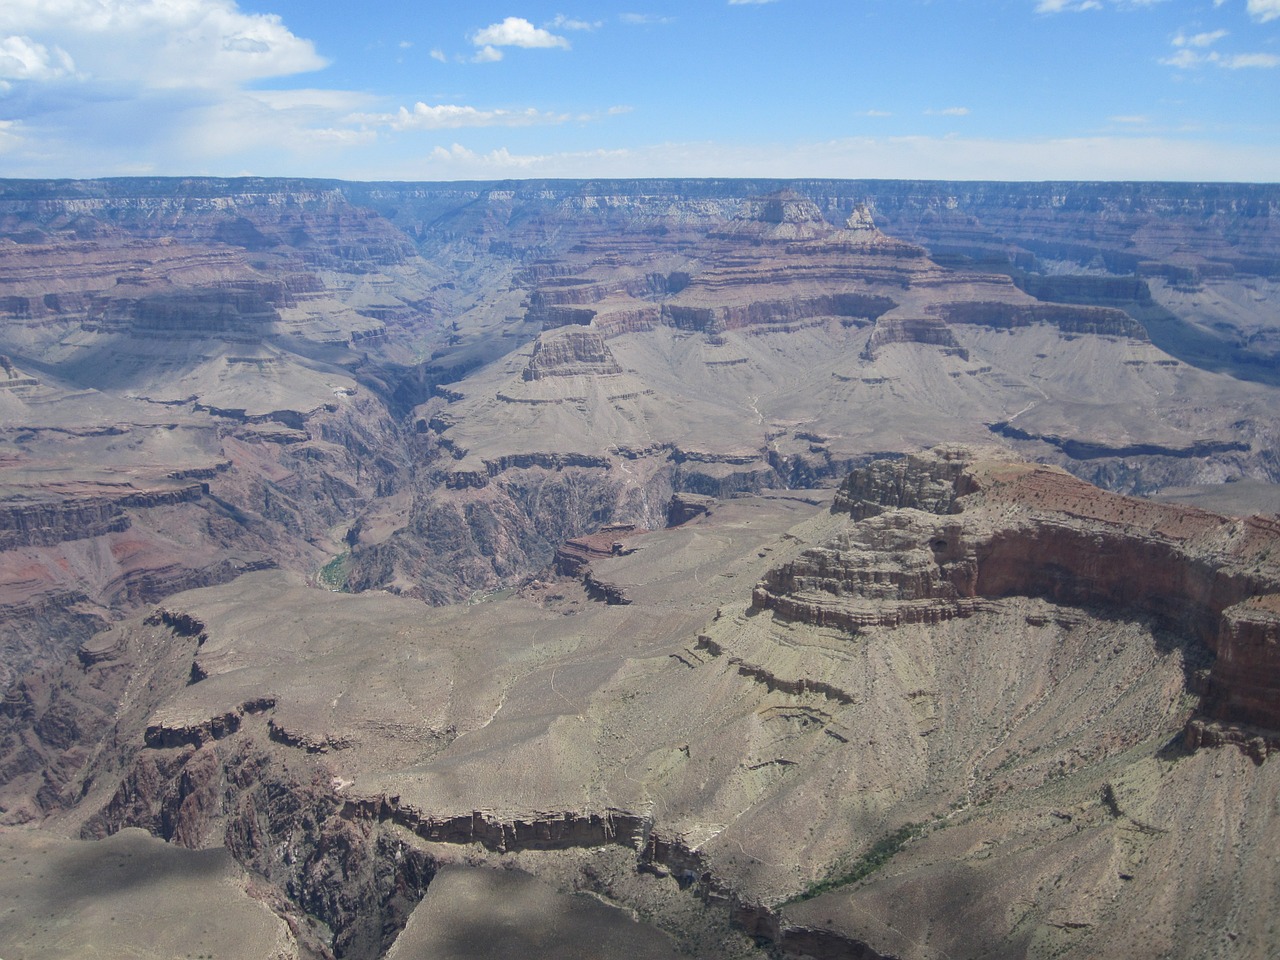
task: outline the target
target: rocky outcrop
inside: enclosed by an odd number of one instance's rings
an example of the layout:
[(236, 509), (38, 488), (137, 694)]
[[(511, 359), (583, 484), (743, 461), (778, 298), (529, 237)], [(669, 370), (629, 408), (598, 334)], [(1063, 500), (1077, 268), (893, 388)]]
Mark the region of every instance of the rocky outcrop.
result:
[(1110, 336), (1145, 341), (1149, 338), (1143, 325), (1123, 311), (1113, 307), (1072, 306), (1053, 304), (1023, 304), (969, 301), (943, 304), (937, 307), (938, 313), (949, 324), (973, 324), (992, 327), (996, 329), (1010, 329), (1040, 323), (1055, 326), (1065, 334)]
[(444, 475), (445, 486), (452, 489), (477, 488), (487, 486), (490, 480), (510, 470), (527, 470), (535, 468), (559, 472), (570, 468), (605, 469), (611, 464), (608, 458), (576, 453), (530, 452), (510, 455), (483, 461), (483, 470), (453, 470)]
[(147, 509), (197, 501), (207, 492), (206, 487), (199, 482), (147, 489), (123, 490), (85, 484), (84, 495), (56, 500), (34, 501), (18, 498), (0, 502), (0, 550), (37, 546), (50, 546), (69, 541), (90, 538), (127, 530), (131, 521), (126, 512), (128, 508)]
[(573, 328), (552, 335), (544, 334), (535, 342), (532, 355), (522, 375), (525, 381), (537, 381), (548, 377), (581, 376), (599, 377), (620, 374), (622, 369), (598, 332)]
[(111, 835), (127, 825), (139, 825), (173, 843), (196, 848), (211, 840), (223, 844), (239, 862), (272, 886), (261, 892), (315, 955), (367, 960), (382, 956), (394, 940), (435, 875), (436, 862), (429, 854), (398, 836), (393, 826), (356, 815), (334, 794), (332, 784), (319, 776), (295, 775), (272, 763), (271, 756), (252, 740), (240, 740), (223, 748), (152, 750), (137, 759), (107, 807), (84, 827), (84, 837)]
[(275, 707), (275, 700), (270, 697), (259, 697), (245, 702), (230, 710), (196, 721), (158, 721), (148, 726), (144, 734), (144, 741), (147, 747), (154, 749), (163, 749), (186, 746), (200, 747), (215, 740), (220, 740), (238, 731), (246, 714), (262, 713)]
[(234, 343), (256, 343), (275, 331), (273, 325), (281, 319), (276, 308), (295, 305), (287, 287), (282, 283), (220, 285), (212, 289), (189, 289), (136, 298), (118, 298), (104, 299), (90, 309), (84, 325), (85, 330), (106, 331), (127, 330), (138, 336), (153, 338), (198, 339), (217, 339)]
[(794, 297), (786, 299), (753, 300), (746, 303), (708, 307), (668, 303), (662, 305), (662, 322), (677, 329), (713, 334), (736, 330), (785, 326), (818, 318), (842, 318), (867, 324), (895, 305), (888, 297), (851, 293), (827, 295)]
[(1135, 303), (1149, 303), (1152, 298), (1148, 282), (1140, 277), (1093, 275), (1060, 275), (1016, 274), (1013, 281), (1019, 288), (1039, 300), (1060, 303), (1075, 303), (1093, 305), (1105, 305)]
[(861, 521), (839, 538), (771, 571), (755, 590), (752, 607), (808, 623), (855, 631), (864, 626), (927, 623), (968, 616), (995, 599), (1012, 596), (1041, 597), (1060, 604), (1101, 607), (1126, 615), (1151, 617), (1217, 656), (1201, 701), (1201, 713), (1212, 720), (1280, 730), (1280, 525), (1268, 518), (1229, 519), (1196, 509), (1163, 505), (1105, 493), (1059, 470), (1006, 461), (970, 458), (954, 447), (936, 453), (873, 465), (850, 476), (831, 508)]
[(881, 317), (877, 320), (863, 353), (864, 359), (874, 360), (881, 347), (893, 343), (917, 343), (941, 347), (944, 354), (958, 357), (963, 360), (969, 360), (969, 352), (957, 342), (951, 329), (943, 322), (936, 318)]
[(0, 354), (0, 390), (17, 390), (21, 388), (38, 386), (40, 381), (36, 378), (24, 375), (14, 364), (9, 356)]
[(838, 488), (832, 507), (832, 513), (848, 513), (855, 521), (878, 515), (890, 509), (911, 508), (942, 516), (957, 512), (957, 498), (973, 490), (961, 481), (973, 454), (964, 447), (940, 447), (928, 454), (875, 460), (863, 468), (851, 472)]
[(600, 579), (590, 568), (594, 560), (627, 555), (635, 550), (634, 540), (648, 532), (637, 528), (633, 523), (615, 523), (606, 526), (596, 533), (570, 539), (556, 550), (553, 566), (557, 574), (581, 580), (590, 599), (613, 605), (625, 605), (631, 602), (622, 588), (615, 584)]
[(667, 516), (667, 525), (671, 527), (679, 526), (701, 516), (709, 515), (715, 503), (714, 498), (685, 492), (676, 492), (668, 503)]
[(709, 234), (712, 238), (767, 243), (817, 239), (834, 233), (834, 227), (828, 223), (815, 203), (793, 190), (787, 189), (768, 196), (744, 201), (741, 211), (727, 224)]
[(90, 497), (82, 500), (41, 502), (9, 501), (0, 505), (0, 549), (11, 549), (28, 546), (50, 546), (70, 540), (88, 538), (128, 529), (131, 521), (119, 504), (106, 499)]
[(639, 532), (633, 523), (609, 524), (596, 533), (570, 539), (557, 549), (554, 564), (556, 572), (564, 576), (575, 577), (580, 576), (593, 560), (623, 555), (631, 549), (626, 541)]

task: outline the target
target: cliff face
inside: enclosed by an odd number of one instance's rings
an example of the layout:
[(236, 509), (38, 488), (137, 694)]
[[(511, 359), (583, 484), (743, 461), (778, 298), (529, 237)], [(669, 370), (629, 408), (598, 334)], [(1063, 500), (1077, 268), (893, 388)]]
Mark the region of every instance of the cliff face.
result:
[[(1265, 910), (1238, 906), (1274, 886), (1277, 602), (1273, 520), (1233, 519), (1104, 494), (1059, 471), (956, 450), (882, 460), (951, 439), (1009, 444), (1125, 491), (1242, 479), (1255, 492), (1280, 477), (1271, 280), (1280, 249), (1275, 186), (674, 181), (368, 185), (247, 179), (0, 185), (0, 819), (98, 835), (136, 824), (183, 845), (224, 845), (255, 873), (316, 955), (382, 956), (444, 857), (513, 861), (657, 916), (689, 917), (691, 898), (794, 954), (988, 956), (1209, 955), (1230, 933), (1250, 957), (1275, 952)], [(272, 566), (369, 596), (324, 594), (263, 575)], [(854, 467), (832, 514), (807, 516), (822, 492)], [(383, 592), (471, 605), (433, 611)], [(210, 586), (169, 609), (172, 593)]]
[[(1148, 490), (1210, 471), (1199, 455), (1269, 475), (1270, 432), (1254, 407), (1231, 420), (1266, 437), (1256, 444), (1202, 439), (1238, 429), (1162, 409), (1185, 388), (1173, 382), (1188, 371), (1153, 347), (1141, 322), (1114, 305), (1042, 303), (1015, 285), (1008, 273), (944, 267), (918, 245), (885, 234), (875, 221), (875, 201), (854, 206), (832, 193), (776, 192), (744, 199), (723, 185), (645, 184), (654, 193), (571, 196), (559, 188), (479, 192), (466, 216), (468, 249), (485, 242), (522, 259), (517, 278), (527, 291), (518, 320), (533, 342), (418, 409), (425, 440), (444, 456), (428, 474), (445, 487), (416, 483), (411, 524), (354, 551), (351, 568), (360, 585), (394, 580), (400, 588), (437, 599), (500, 586), (518, 566), (550, 561), (555, 542), (589, 532), (591, 525), (618, 521), (659, 522), (660, 506), (673, 491), (723, 496), (775, 487), (825, 485), (887, 448), (925, 446), (944, 435), (982, 442), (989, 428), (1011, 442), (1037, 446), (1057, 438), (1061, 459), (1094, 478), (1123, 477), (1118, 484)], [(559, 539), (523, 534), (552, 525), (552, 517), (525, 516), (526, 505), (558, 502), (524, 497), (541, 476), (519, 474), (526, 461), (552, 469), (557, 487), (593, 490)], [(1121, 458), (1188, 451), (1191, 461), (1165, 465), (1145, 488)], [(464, 545), (444, 569), (422, 549), (418, 532), (433, 527)], [(1103, 403), (1087, 380), (1115, 381), (1130, 400), (1105, 402), (1110, 417), (1079, 417), (1078, 404)], [(517, 317), (507, 314), (502, 335), (517, 341)], [(597, 469), (570, 479), (565, 466), (588, 463)], [(496, 409), (509, 428), (499, 434), (489, 425)]]
[(1203, 511), (1106, 494), (1061, 471), (997, 460), (982, 460), (961, 450), (942, 450), (857, 470), (842, 486), (833, 508), (864, 522), (837, 542), (811, 551), (771, 573), (756, 589), (752, 605), (804, 622), (853, 629), (874, 624), (933, 622), (970, 615), (985, 601), (1014, 596), (1039, 597), (1058, 603), (1148, 616), (1210, 650), (1215, 655), (1200, 709), (1207, 719), (1280, 732), (1280, 615), (1280, 568), (1275, 559), (1280, 527), (1269, 517), (1226, 518)]
[(536, 341), (529, 363), (522, 375), (525, 380), (538, 380), (551, 376), (579, 376), (598, 377), (619, 374), (623, 371), (598, 332), (570, 330), (555, 336), (543, 336)]
[[(105, 430), (178, 411), (207, 414), (206, 428), (258, 426), (249, 442), (299, 440), (288, 457), (218, 454), (213, 496), (264, 519), (312, 512), (296, 483), (235, 477), (244, 464), (321, 478), (327, 518), (354, 517), (324, 543), (329, 554), (355, 546), (347, 567), (357, 584), (389, 586), (438, 599), (499, 586), (548, 562), (557, 543), (615, 519), (656, 524), (673, 489), (714, 495), (835, 482), (852, 466), (886, 450), (923, 448), (946, 436), (980, 442), (989, 423), (1004, 441), (1115, 488), (1142, 491), (1239, 475), (1265, 480), (1279, 474), (1267, 397), (1221, 392), (1191, 369), (1159, 352), (1187, 345), (1185, 326), (1162, 317), (1165, 287), (1260, 273), (1277, 251), (1274, 189), (1250, 186), (896, 183), (849, 181), (632, 181), (441, 184), (354, 184), (262, 178), (169, 180), (147, 178), (76, 183), (18, 182), (0, 184), (0, 347), (24, 376), (0, 378), (0, 394), (25, 404), (11, 422), (36, 427), (29, 406), (59, 390), (104, 392), (123, 407), (91, 415)], [(358, 390), (393, 420), (412, 414), (424, 427), (407, 456), (399, 440), (355, 441), (346, 453), (290, 435)], [(1266, 331), (1223, 308), (1228, 368), (1267, 374)], [(529, 516), (542, 475), (519, 473), (537, 463), (581, 506)], [(419, 544), (421, 532), (470, 542), (442, 568)], [(1171, 397), (1213, 394), (1213, 402), (1186, 412)], [(161, 475), (183, 471), (183, 460), (205, 458), (183, 450)], [(410, 520), (389, 495), (411, 489)], [(1087, 378), (1108, 383), (1106, 401), (1082, 384)], [(495, 416), (511, 423), (504, 436), (488, 425)], [(1096, 277), (1106, 265), (1132, 275)], [(474, 490), (498, 498), (481, 509)], [(591, 468), (568, 479), (565, 464)]]
[[(1273, 670), (1248, 632), (1272, 607), (1274, 522), (1236, 520), (1109, 495), (1058, 471), (953, 447), (873, 464), (852, 474), (831, 512), (793, 496), (673, 504), (682, 526), (643, 533), (618, 528), (575, 539), (559, 552), (570, 578), (539, 581), (514, 594), (431, 611), (402, 597), (322, 593), (278, 572), (182, 595), (97, 637), (76, 660), (14, 689), (0, 710), (0, 817), (63, 824), (97, 837), (138, 825), (183, 846), (223, 845), (254, 874), (301, 941), (352, 959), (384, 956), (445, 863), (516, 867), (661, 918), (700, 957), (752, 956), (750, 944), (729, 945), (728, 921), (785, 956), (911, 956), (925, 929), (948, 955), (1079, 957), (1151, 955), (1125, 933), (1142, 920), (1168, 925), (1153, 952), (1192, 959), (1232, 931), (1257, 958), (1274, 942), (1252, 905), (1270, 897), (1275, 820), (1274, 718), (1247, 712), (1274, 702)], [(1256, 585), (1260, 599), (1233, 604), (1237, 572)], [(1229, 827), (1223, 837), (1205, 835), (1206, 812)], [(1216, 635), (1209, 619), (1226, 602)]]

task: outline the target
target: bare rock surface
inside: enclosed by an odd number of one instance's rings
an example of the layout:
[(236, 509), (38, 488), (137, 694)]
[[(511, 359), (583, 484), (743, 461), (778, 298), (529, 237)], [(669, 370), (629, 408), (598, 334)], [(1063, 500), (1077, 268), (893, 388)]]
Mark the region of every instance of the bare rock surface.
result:
[[(189, 846), (226, 844), (257, 871), (301, 895), (300, 907), (345, 956), (381, 955), (414, 911), (425, 912), (400, 950), (450, 937), (454, 915), (431, 917), (429, 889), (443, 849), (475, 849), (483, 863), (514, 862), (563, 889), (593, 890), (639, 908), (674, 881), (789, 955), (943, 956), (1198, 956), (1233, 933), (1245, 956), (1263, 956), (1274, 937), (1261, 906), (1270, 888), (1278, 718), (1267, 712), (1268, 649), (1275, 587), (1275, 525), (1105, 494), (1061, 471), (952, 447), (855, 472), (830, 511), (793, 495), (730, 500), (672, 530), (609, 533), (624, 549), (590, 556), (591, 575), (625, 593), (626, 605), (596, 601), (574, 580), (540, 581), (511, 596), (431, 613), (405, 598), (318, 593), (287, 573), (262, 573), (171, 599), (146, 630), (126, 625), (88, 661), (89, 677), (172, 635), (170, 665), (130, 681), (154, 699), (126, 718), (117, 736), (132, 745), (123, 763), (76, 746), (92, 736), (72, 725), (58, 744), (68, 797), (79, 787), (97, 800), (45, 813), (97, 836), (135, 823)], [(594, 882), (562, 858), (612, 847), (627, 851), (639, 873), (627, 884)], [(53, 701), (32, 696), (8, 711), (36, 715), (31, 729), (52, 731)], [(350, 893), (334, 900), (316, 875), (341, 857)], [(1160, 903), (1158, 935), (1138, 944), (1127, 933)], [(1231, 808), (1241, 817), (1207, 838), (1204, 811)]]
[[(0, 183), (0, 820), (56, 860), (68, 835), (95, 838), (93, 859), (132, 826), (200, 853), (221, 847), (255, 877), (253, 894), (284, 922), (283, 955), (371, 959), (438, 946), (467, 923), (465, 887), (489, 891), (517, 874), (474, 873), (451, 893), (441, 869), (524, 870), (509, 895), (516, 938), (581, 914), (570, 894), (598, 896), (663, 931), (647, 942), (721, 960), (758, 956), (1269, 957), (1280, 941), (1268, 907), (1275, 888), (1277, 569), (1276, 187), (1264, 185), (624, 181), (482, 184), (344, 184), (252, 179)], [(26, 888), (34, 932), (65, 890)], [(546, 949), (584, 950), (575, 936)]]

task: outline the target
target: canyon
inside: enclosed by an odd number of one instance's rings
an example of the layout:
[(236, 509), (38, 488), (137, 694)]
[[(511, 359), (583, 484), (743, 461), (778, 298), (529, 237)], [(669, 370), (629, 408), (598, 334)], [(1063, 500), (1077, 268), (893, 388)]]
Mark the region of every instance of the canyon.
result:
[[(1280, 681), (1279, 190), (1267, 185), (921, 183), (885, 181), (645, 181), (377, 184), (282, 179), (0, 182), (0, 839), (14, 862), (83, 879), (83, 895), (15, 887), (25, 913), (74, 916), (60, 934), (34, 920), (0, 938), (4, 956), (53, 956), (104, 931), (103, 879), (136, 857), (244, 933), (228, 950), (283, 957), (435, 957), (486, 935), (535, 955), (565, 955), (596, 935), (656, 957), (1268, 956), (1280, 941), (1271, 916)], [(120, 900), (112, 917), (147, 917), (144, 902)]]

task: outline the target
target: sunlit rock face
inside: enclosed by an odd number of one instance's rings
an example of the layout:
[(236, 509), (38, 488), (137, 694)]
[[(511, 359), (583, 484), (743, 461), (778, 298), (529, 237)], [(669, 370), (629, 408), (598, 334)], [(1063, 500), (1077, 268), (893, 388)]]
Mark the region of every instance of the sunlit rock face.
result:
[[(369, 185), (250, 179), (0, 184), (0, 824), (32, 836), (123, 837), (96, 856), (51, 843), (9, 845), (30, 938), (101, 929), (134, 900), (67, 912), (44, 881), (61, 862), (128, 874), (127, 852), (171, 869), (176, 889), (243, 920), (246, 947), (213, 940), (202, 951), (367, 958), (413, 956), (483, 922), (490, 907), (526, 939), (556, 926), (561, 954), (583, 947), (575, 889), (625, 908), (593, 917), (654, 956), (1127, 957), (1272, 956), (1276, 821), (1278, 460), (1275, 186), (677, 181)], [(130, 839), (136, 826), (185, 848), (224, 848), (239, 864), (157, 859)]]

